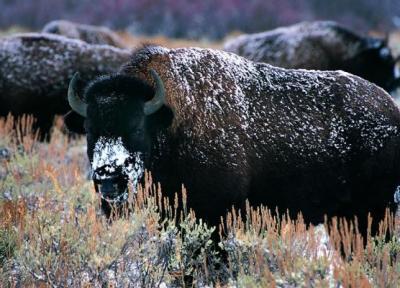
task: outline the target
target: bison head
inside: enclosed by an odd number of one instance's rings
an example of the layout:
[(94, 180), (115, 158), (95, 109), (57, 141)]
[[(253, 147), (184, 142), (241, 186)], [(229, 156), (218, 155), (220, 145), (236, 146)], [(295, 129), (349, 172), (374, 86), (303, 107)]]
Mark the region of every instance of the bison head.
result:
[(388, 45), (385, 40), (371, 38), (367, 38), (360, 49), (359, 53), (353, 58), (348, 60), (346, 64), (344, 70), (348, 71), (372, 82), (383, 88), (387, 91), (390, 92), (394, 90), (399, 86), (400, 82), (399, 76), (396, 70), (396, 65), (397, 59), (394, 58)]
[[(154, 70), (149, 70), (155, 82), (155, 88), (136, 78), (123, 75), (101, 77), (89, 84), (84, 90), (83, 97), (79, 96), (77, 84), (78, 77), (77, 73), (70, 82), (68, 93), (68, 100), (70, 105), (75, 112), (84, 118), (84, 126), (87, 136), (87, 152), (92, 168), (92, 175), (96, 191), (100, 193), (103, 200), (108, 202), (120, 203), (127, 199), (128, 183), (132, 182), (134, 186), (140, 181), (144, 173), (147, 160), (151, 151), (152, 138), (156, 132), (165, 122), (171, 120), (170, 114), (171, 110), (165, 105), (165, 91), (163, 83), (159, 76)], [(169, 119), (165, 118), (167, 112)]]

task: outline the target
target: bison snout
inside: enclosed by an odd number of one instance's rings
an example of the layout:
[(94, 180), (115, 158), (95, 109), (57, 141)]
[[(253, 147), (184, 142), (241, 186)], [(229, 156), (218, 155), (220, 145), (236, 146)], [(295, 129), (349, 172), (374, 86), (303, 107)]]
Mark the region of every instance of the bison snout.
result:
[(94, 171), (93, 178), (96, 192), (100, 193), (102, 198), (111, 201), (122, 201), (126, 200), (127, 196), (128, 187), (127, 183), (128, 183), (127, 179), (121, 174), (110, 174), (106, 176), (103, 174), (99, 174)]

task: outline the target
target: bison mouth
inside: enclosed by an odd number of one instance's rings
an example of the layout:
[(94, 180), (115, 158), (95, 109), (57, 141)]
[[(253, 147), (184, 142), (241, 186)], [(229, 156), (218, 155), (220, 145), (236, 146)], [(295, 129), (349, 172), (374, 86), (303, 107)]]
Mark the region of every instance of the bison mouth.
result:
[(110, 203), (114, 203), (116, 204), (125, 202), (128, 198), (128, 182), (126, 178), (122, 177), (109, 177), (102, 179), (93, 179), (96, 192), (100, 194), (100, 197)]

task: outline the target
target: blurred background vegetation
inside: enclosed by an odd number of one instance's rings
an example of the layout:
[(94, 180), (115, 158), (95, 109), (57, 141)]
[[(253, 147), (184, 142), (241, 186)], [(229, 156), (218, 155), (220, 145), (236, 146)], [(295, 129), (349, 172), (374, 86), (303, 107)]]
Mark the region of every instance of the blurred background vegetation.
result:
[(188, 0), (78, 0), (0, 0), (0, 30), (13, 26), (20, 26), (32, 29), (38, 29), (48, 22), (55, 19), (65, 19), (89, 24), (104, 25), (114, 29), (122, 30), (126, 29), (134, 34), (159, 35), (175, 38), (204, 39), (216, 40), (222, 38), (232, 31), (255, 32), (307, 20), (334, 20), (356, 30), (365, 32), (372, 30), (383, 32), (389, 31), (400, 26), (400, 0), (337, 0), (333, 1), (317, 0), (221, 0), (217, 1), (209, 0), (196, 1)]

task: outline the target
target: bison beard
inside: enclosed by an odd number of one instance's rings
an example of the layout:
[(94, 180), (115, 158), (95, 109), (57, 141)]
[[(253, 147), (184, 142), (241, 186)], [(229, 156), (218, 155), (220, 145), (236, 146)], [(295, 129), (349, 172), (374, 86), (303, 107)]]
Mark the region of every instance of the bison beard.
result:
[[(388, 94), (376, 86), (360, 78), (341, 71), (320, 71), (288, 70), (250, 61), (226, 52), (195, 48), (169, 50), (161, 47), (148, 47), (136, 52), (131, 61), (116, 75), (101, 78), (93, 82), (84, 94), (82, 106), (87, 107), (88, 155), (91, 160), (98, 136), (110, 135), (122, 143), (131, 156), (142, 152), (144, 167), (152, 172), (155, 180), (160, 182), (165, 195), (172, 197), (184, 184), (188, 191), (188, 205), (196, 211), (197, 216), (214, 225), (234, 205), (240, 209), (248, 198), (253, 205), (265, 204), (273, 209), (278, 206), (281, 212), (288, 209), (293, 216), (302, 211), (306, 222), (317, 223), (323, 221), (324, 215), (332, 216), (359, 217), (360, 228), (364, 233), (368, 211), (375, 218), (382, 217), (387, 206), (394, 208), (393, 194), (400, 181), (400, 112)], [(144, 107), (154, 96), (153, 87), (161, 87), (150, 70), (156, 70), (165, 88), (165, 98), (161, 106), (146, 115)]]

